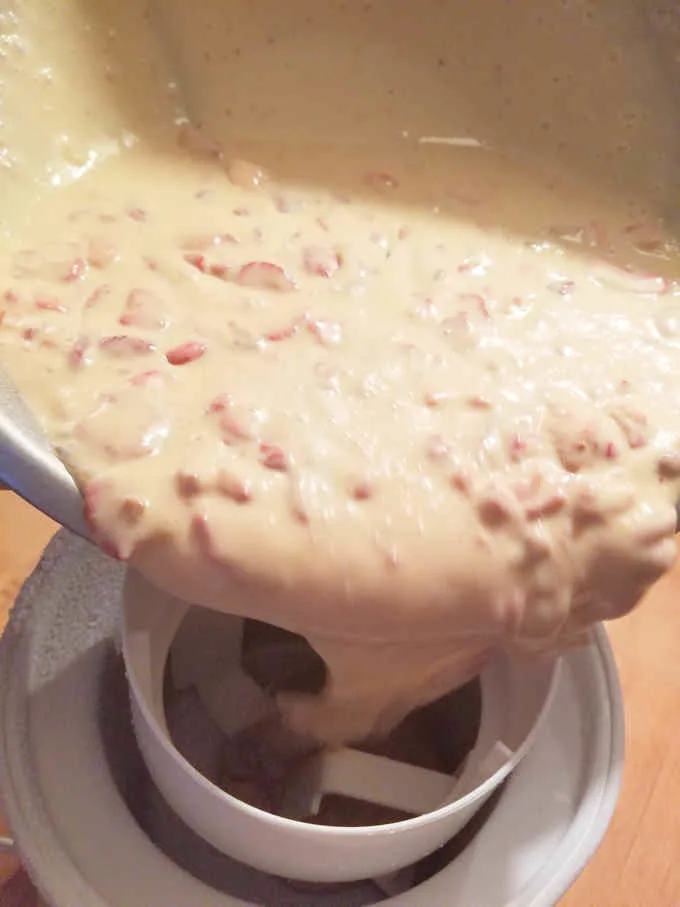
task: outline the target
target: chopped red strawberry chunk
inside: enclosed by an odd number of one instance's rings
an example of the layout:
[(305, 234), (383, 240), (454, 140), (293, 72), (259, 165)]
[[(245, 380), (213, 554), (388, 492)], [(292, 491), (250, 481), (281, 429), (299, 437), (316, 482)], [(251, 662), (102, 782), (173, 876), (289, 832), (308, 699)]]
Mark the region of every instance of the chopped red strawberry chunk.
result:
[(218, 159), (222, 157), (222, 149), (219, 143), (212, 137), (207, 132), (202, 125), (196, 125), (186, 122), (180, 126), (178, 137), (178, 144), (183, 148), (192, 153), (214, 158)]
[(116, 261), (119, 257), (118, 251), (113, 243), (101, 237), (97, 237), (90, 240), (87, 259), (89, 264), (93, 267), (101, 270), (107, 267)]
[(86, 355), (90, 345), (89, 339), (85, 336), (81, 336), (74, 343), (69, 353), (68, 360), (72, 368), (79, 368), (87, 364), (88, 360)]
[(168, 319), (165, 312), (165, 304), (162, 298), (154, 292), (146, 289), (136, 288), (131, 290), (127, 297), (125, 311), (119, 320), (120, 324), (127, 326), (132, 326), (148, 330), (162, 330), (168, 325)]
[(203, 273), (205, 273), (207, 269), (207, 265), (205, 255), (196, 252), (192, 252), (184, 255), (185, 262)]
[(399, 184), (397, 178), (389, 173), (381, 172), (374, 172), (367, 175), (366, 180), (367, 184), (377, 191), (388, 191), (396, 189)]
[(284, 472), (288, 470), (289, 465), (287, 456), (280, 446), (273, 444), (264, 443), (260, 445), (260, 461), (264, 467), (271, 470)]
[(92, 308), (105, 297), (110, 294), (112, 288), (108, 285), (102, 285), (94, 290), (87, 299), (85, 303), (85, 308)]
[(35, 302), (35, 307), (40, 310), (49, 311), (64, 314), (68, 312), (67, 307), (60, 302), (57, 298), (48, 296), (39, 296)]
[(341, 342), (342, 336), (342, 329), (340, 324), (336, 321), (325, 319), (318, 319), (316, 320), (310, 320), (308, 324), (308, 329), (310, 332), (322, 346), (334, 346)]
[(155, 351), (156, 347), (150, 342), (140, 338), (125, 335), (105, 337), (99, 341), (99, 347), (110, 355), (123, 358), (125, 357), (150, 354)]
[(206, 345), (199, 342), (191, 341), (179, 345), (170, 350), (166, 354), (166, 359), (171, 365), (180, 366), (190, 363), (200, 358), (206, 353), (207, 349)]
[(320, 246), (308, 246), (303, 251), (303, 263), (305, 271), (312, 276), (317, 276), (325, 278), (330, 278), (338, 271), (341, 265), (341, 259), (337, 252), (331, 249)]
[(226, 281), (229, 277), (230, 270), (228, 266), (224, 264), (216, 263), (210, 265), (208, 271), (211, 276)]
[(243, 286), (285, 292), (297, 290), (297, 285), (282, 267), (269, 262), (250, 262), (242, 267), (238, 273), (237, 282)]
[(259, 166), (251, 162), (239, 159), (235, 159), (230, 161), (227, 167), (227, 174), (230, 181), (235, 185), (244, 189), (256, 189), (268, 179), (268, 174)]

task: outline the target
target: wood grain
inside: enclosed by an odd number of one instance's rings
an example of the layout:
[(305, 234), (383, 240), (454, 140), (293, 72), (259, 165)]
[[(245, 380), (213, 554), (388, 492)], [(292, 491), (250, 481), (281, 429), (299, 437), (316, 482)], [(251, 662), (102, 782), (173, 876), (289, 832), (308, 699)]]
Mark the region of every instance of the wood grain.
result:
[[(25, 579), (33, 569), (39, 559), (44, 548), (56, 530), (56, 525), (9, 491), (0, 490), (0, 627), (4, 627), (14, 600)], [(0, 855), (0, 907), (40, 907), (37, 897), (14, 857)], [(4, 821), (0, 815), (0, 834), (6, 834), (7, 830)]]
[[(680, 701), (680, 565), (657, 585), (634, 615), (609, 627), (620, 671), (627, 714), (627, 757), (622, 794), (612, 825), (597, 855), (561, 903), (559, 907), (680, 907)], [(23, 581), (35, 565), (57, 526), (6, 490), (0, 493), (0, 626), (4, 626), (12, 602)], [(0, 857), (0, 907), (38, 907), (13, 858)], [(460, 907), (481, 907), (485, 905), (460, 905)]]

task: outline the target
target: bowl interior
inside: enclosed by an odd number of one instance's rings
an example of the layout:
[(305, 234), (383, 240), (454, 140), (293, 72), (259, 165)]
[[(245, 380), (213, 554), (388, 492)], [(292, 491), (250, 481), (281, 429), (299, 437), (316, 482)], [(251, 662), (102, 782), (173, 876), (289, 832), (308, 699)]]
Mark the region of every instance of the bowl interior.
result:
[[(441, 807), (433, 812), (464, 810), (477, 798), (480, 802), (502, 783), (530, 748), (539, 729), (542, 718), (549, 707), (557, 680), (559, 661), (543, 658), (522, 659), (501, 654), (493, 658), (480, 677), (482, 707), (478, 729), (470, 743), (471, 748)], [(166, 675), (170, 651), (180, 628), (192, 621), (202, 640), (201, 656), (204, 663), (230, 647), (229, 639), (241, 622), (240, 618), (209, 612), (168, 596), (150, 585), (136, 573), (130, 572), (126, 586), (124, 638), (128, 673), (147, 720), (162, 742), (183, 765), (190, 776), (196, 769), (174, 746), (166, 715)], [(240, 801), (203, 777), (213, 796), (233, 806)], [(226, 657), (235, 657), (232, 650)], [(405, 823), (417, 820), (404, 818)]]

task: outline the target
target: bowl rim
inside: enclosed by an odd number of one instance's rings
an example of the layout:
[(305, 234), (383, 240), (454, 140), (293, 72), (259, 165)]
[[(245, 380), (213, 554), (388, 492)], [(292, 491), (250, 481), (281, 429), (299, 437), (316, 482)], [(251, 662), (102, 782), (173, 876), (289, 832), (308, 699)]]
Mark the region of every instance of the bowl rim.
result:
[[(133, 702), (159, 750), (193, 785), (197, 785), (215, 800), (258, 821), (264, 821), (273, 829), (289, 832), (293, 830), (316, 833), (323, 838), (351, 840), (369, 835), (406, 833), (464, 811), (487, 798), (498, 789), (532, 748), (553, 703), (561, 675), (562, 659), (558, 654), (551, 658), (550, 677), (542, 703), (526, 736), (508, 759), (492, 774), (466, 794), (426, 813), (388, 824), (353, 826), (328, 826), (283, 817), (251, 805), (232, 795), (200, 773), (180, 752), (172, 743), (165, 721), (165, 712), (161, 723), (142, 692), (135, 659), (132, 655), (129, 596), (123, 593), (122, 650), (128, 683)], [(176, 613), (177, 624), (162, 651), (163, 662), (165, 667), (174, 640), (183, 620), (192, 608), (202, 606), (173, 599), (178, 609)], [(145, 747), (140, 743), (141, 752), (145, 754)], [(179, 605), (184, 606), (180, 613)], [(464, 768), (459, 780), (463, 778)]]

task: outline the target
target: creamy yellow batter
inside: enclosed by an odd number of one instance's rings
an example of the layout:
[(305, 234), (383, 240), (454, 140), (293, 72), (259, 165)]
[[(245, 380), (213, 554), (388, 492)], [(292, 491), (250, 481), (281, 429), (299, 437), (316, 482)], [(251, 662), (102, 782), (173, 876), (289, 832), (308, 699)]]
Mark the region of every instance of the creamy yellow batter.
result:
[(291, 725), (334, 744), (387, 728), (414, 707), (469, 679), (499, 644), (542, 650), (570, 643), (595, 621), (622, 615), (674, 560), (675, 501), (680, 481), (680, 269), (676, 235), (680, 149), (672, 19), (661, 20), (661, 9), (610, 2), (348, 2), (201, 0), (48, 3), (32, 0), (3, 13), (0, 184), (3, 234), (1, 359), (33, 407), (83, 490), (93, 535), (107, 552), (134, 563), (170, 592), (209, 606), (268, 621), (305, 634), (330, 667), (330, 684), (322, 696), (282, 701)]

